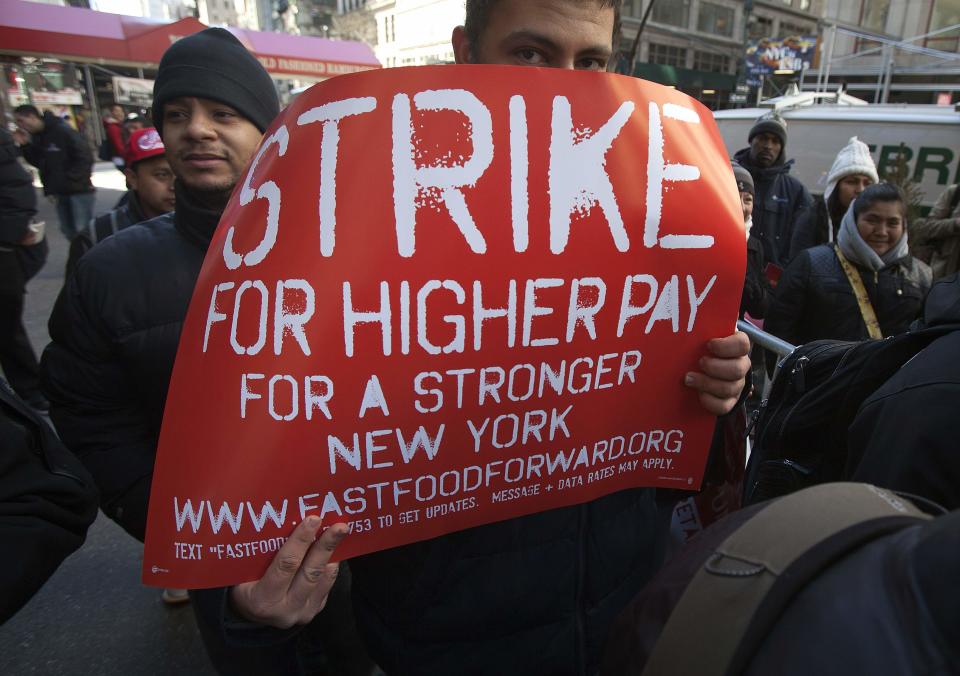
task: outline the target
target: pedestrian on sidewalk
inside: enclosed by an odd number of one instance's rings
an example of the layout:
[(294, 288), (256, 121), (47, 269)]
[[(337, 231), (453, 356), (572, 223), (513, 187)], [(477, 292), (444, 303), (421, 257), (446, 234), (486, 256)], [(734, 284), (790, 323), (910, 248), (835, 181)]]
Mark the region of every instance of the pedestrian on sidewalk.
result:
[(165, 154), (165, 148), (157, 130), (152, 127), (135, 131), (130, 137), (125, 154), (125, 176), (130, 187), (122, 204), (96, 217), (71, 241), (67, 265), (68, 278), (82, 255), (99, 242), (127, 227), (173, 211), (175, 207), (174, 176)]
[(19, 129), (15, 133), (15, 138), (28, 162), (39, 169), (41, 181), (45, 194), (55, 201), (61, 231), (68, 240), (72, 240), (93, 216), (95, 189), (90, 178), (95, 160), (85, 138), (48, 110), (42, 114), (36, 107), (26, 104), (17, 107), (13, 113)]
[(36, 274), (46, 261), (48, 246), (42, 230), (33, 221), (36, 214), (36, 194), (30, 174), (18, 161), (19, 152), (9, 132), (0, 127), (0, 366), (14, 390), (27, 404), (38, 410), (45, 411), (48, 406), (40, 388), (40, 368), (22, 322), (26, 282)]

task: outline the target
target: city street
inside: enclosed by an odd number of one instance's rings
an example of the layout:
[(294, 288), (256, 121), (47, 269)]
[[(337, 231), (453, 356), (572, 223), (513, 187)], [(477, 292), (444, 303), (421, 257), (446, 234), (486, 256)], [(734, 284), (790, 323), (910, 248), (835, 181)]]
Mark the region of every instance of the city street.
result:
[[(89, 532), (86, 544), (63, 564), (33, 600), (0, 629), (0, 675), (17, 676), (28, 674), (57, 675), (120, 674), (215, 674), (206, 658), (189, 605), (170, 608), (161, 602), (159, 590), (140, 585), (141, 546), (101, 513)], [(62, 284), (68, 244), (58, 229), (54, 206), (42, 196), (39, 201), (40, 216), (46, 220), (51, 252), (45, 268), (29, 283), (24, 322), (38, 355), (48, 342), (47, 320)], [(110, 209), (123, 193), (123, 177), (111, 164), (99, 163), (93, 180), (97, 187), (97, 213)]]

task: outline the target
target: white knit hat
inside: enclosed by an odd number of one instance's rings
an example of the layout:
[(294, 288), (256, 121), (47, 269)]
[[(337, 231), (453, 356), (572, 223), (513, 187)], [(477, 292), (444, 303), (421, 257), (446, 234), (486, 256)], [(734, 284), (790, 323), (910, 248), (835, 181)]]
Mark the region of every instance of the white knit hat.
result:
[[(828, 175), (826, 188), (823, 195), (824, 201), (829, 205), (829, 199), (835, 190), (837, 185), (844, 177), (852, 175), (864, 175), (872, 179), (874, 183), (879, 182), (878, 172), (867, 145), (854, 136), (850, 138), (849, 142), (837, 155)], [(832, 242), (832, 226), (829, 230), (830, 239)], [(828, 209), (828, 220), (830, 219)]]

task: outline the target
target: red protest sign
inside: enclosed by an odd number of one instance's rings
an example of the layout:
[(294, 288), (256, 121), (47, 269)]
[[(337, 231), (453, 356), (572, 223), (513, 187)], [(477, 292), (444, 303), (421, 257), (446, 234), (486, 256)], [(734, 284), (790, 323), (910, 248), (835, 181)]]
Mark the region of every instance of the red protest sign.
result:
[(732, 333), (745, 266), (744, 232), (738, 197), (723, 145), (709, 111), (677, 91), (622, 76), (523, 68), (446, 66), (378, 71), (330, 79), (303, 94), (274, 122), (228, 206), (209, 250), (186, 318), (166, 408), (152, 490), (143, 576), (148, 584), (190, 587), (225, 585), (258, 578), (295, 524), (312, 514), (352, 527), (336, 555), (346, 558), (532, 512), (583, 502), (632, 486), (699, 487), (714, 422), (681, 380), (703, 354), (707, 339)]

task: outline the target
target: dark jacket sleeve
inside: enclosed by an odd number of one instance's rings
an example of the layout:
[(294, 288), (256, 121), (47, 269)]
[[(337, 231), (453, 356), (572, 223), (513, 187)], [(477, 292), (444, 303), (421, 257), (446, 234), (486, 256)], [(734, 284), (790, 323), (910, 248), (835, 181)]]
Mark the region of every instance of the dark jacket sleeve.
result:
[(34, 138), (32, 136), (30, 142), (19, 147), (25, 160), (34, 167), (40, 168), (43, 160), (43, 152), (39, 146), (35, 142)]
[(815, 224), (815, 211), (813, 200), (809, 192), (803, 184), (797, 181), (798, 193), (794, 206), (794, 210), (791, 216), (790, 239), (787, 264), (793, 260), (793, 235), (799, 223), (810, 220)]
[(88, 527), (96, 517), (97, 496), (93, 481), (80, 464), (61, 444), (49, 426), (18, 400), (4, 383), (0, 380), (0, 536), (5, 554), (0, 560), (0, 625), (25, 604), (55, 571), (63, 560), (83, 544)]
[(810, 271), (810, 256), (808, 252), (803, 252), (785, 270), (774, 291), (774, 299), (767, 313), (764, 325), (766, 331), (773, 334), (790, 343), (797, 344), (801, 325), (805, 312)]
[(748, 240), (747, 267), (741, 302), (741, 313), (745, 312), (757, 319), (763, 319), (768, 311), (773, 297), (773, 289), (765, 273), (765, 259), (763, 255), (762, 244), (752, 238)]
[(155, 436), (144, 413), (139, 406), (116, 346), (115, 335), (91, 300), (97, 287), (109, 284), (97, 268), (81, 263), (68, 280), (56, 303), (48, 325), (52, 343), (45, 350), (42, 360), (44, 390), (51, 403), (50, 414), (64, 442), (81, 460), (93, 476), (101, 493), (101, 506), (106, 514), (136, 538), (144, 540), (147, 507), (155, 453)]

